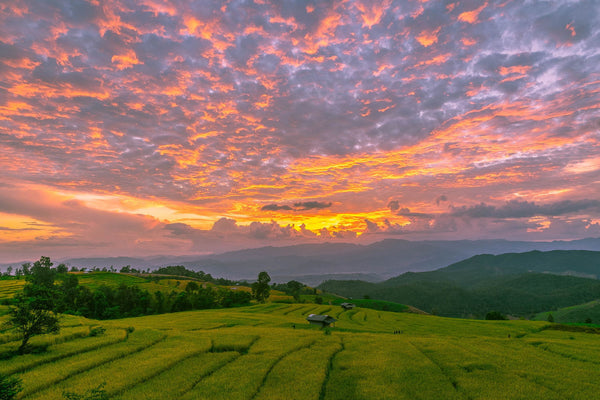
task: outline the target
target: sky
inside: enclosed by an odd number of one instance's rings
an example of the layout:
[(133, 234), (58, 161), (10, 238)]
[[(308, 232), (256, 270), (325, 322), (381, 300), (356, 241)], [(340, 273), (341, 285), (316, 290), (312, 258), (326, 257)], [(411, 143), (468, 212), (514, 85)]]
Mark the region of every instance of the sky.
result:
[(600, 1), (444, 1), (424, 0), (342, 1), (18, 0), (0, 3), (0, 262), (53, 257), (177, 254), (200, 254), (252, 247), (326, 241), (365, 243), (391, 238), (413, 240), (464, 239), (567, 240), (600, 236), (600, 23)]

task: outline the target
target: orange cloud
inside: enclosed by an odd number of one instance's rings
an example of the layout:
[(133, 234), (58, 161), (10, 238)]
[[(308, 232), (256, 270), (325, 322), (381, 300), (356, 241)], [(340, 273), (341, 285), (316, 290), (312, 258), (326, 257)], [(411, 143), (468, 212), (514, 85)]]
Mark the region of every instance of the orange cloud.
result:
[(133, 67), (135, 65), (143, 64), (138, 60), (136, 53), (131, 49), (127, 49), (125, 53), (120, 55), (115, 55), (111, 58), (111, 62), (116, 65), (117, 69), (121, 70)]
[(481, 11), (486, 7), (487, 7), (488, 3), (487, 2), (474, 10), (470, 11), (459, 14), (458, 19), (460, 21), (472, 24), (474, 24), (478, 22), (478, 18)]
[(442, 54), (438, 55), (433, 58), (428, 60), (422, 61), (414, 65), (415, 68), (432, 65), (440, 65), (445, 63), (452, 55), (453, 54), (447, 53), (446, 54)]
[(441, 27), (436, 28), (438, 29), (428, 31), (426, 30), (422, 31), (417, 37), (416, 35), (416, 39), (423, 47), (428, 47), (438, 42), (438, 36), (437, 36), (441, 29)]
[(356, 2), (355, 7), (360, 11), (363, 22), (363, 26), (370, 29), (374, 25), (378, 24), (386, 10), (388, 9), (391, 3), (391, 0), (386, 0), (382, 2), (367, 2), (366, 4), (361, 2)]
[(476, 44), (477, 42), (477, 41), (471, 38), (461, 38), (461, 43), (465, 46), (472, 46)]
[(517, 65), (517, 66), (506, 67), (500, 66), (502, 67), (499, 67), (498, 71), (501, 75), (516, 74), (514, 73), (524, 75), (528, 73), (531, 69), (531, 66), (521, 65)]

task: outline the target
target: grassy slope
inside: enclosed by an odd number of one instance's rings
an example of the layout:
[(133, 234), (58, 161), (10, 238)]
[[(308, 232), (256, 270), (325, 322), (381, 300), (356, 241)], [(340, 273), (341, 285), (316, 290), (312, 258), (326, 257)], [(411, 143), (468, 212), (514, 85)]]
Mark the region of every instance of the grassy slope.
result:
[[(141, 276), (133, 274), (128, 274), (108, 272), (93, 272), (89, 273), (75, 273), (78, 279), (80, 285), (85, 286), (94, 291), (101, 286), (117, 287), (122, 284), (130, 286), (136, 285), (143, 290), (147, 290), (151, 293), (158, 291), (167, 293), (173, 291), (183, 291), (188, 282), (195, 279), (186, 277), (168, 276), (163, 275), (156, 277)], [(0, 280), (0, 300), (13, 297), (23, 286), (26, 282), (25, 278), (18, 279)], [(250, 291), (250, 287), (237, 286), (236, 290)], [(207, 286), (229, 288), (228, 286), (220, 286), (210, 283), (201, 283)], [(277, 291), (273, 291), (273, 295), (282, 295), (282, 293)], [(60, 284), (60, 279), (56, 279), (56, 283)], [(286, 299), (290, 296), (284, 296)]]
[[(61, 399), (64, 390), (81, 392), (105, 382), (108, 394), (117, 399), (155, 398), (167, 399), (393, 399), (593, 399), (600, 389), (597, 374), (600, 356), (600, 338), (595, 334), (543, 330), (545, 322), (460, 320), (403, 313), (395, 313), (359, 308), (345, 312), (338, 306), (306, 304), (284, 304), (268, 303), (243, 308), (186, 312), (100, 322), (108, 329), (104, 337), (90, 338), (81, 335), (88, 326), (101, 323), (67, 315), (63, 323), (71, 326), (58, 336), (36, 338), (51, 344), (47, 353), (14, 358), (0, 363), (1, 370), (24, 378), (26, 399)], [(310, 313), (326, 313), (339, 319), (330, 334), (308, 324), (304, 318)], [(126, 327), (136, 328), (126, 336)]]
[(536, 320), (543, 321), (547, 321), (548, 317), (548, 314), (552, 313), (555, 322), (562, 323), (584, 323), (589, 319), (592, 324), (600, 324), (600, 300), (596, 300), (591, 302), (586, 303), (570, 307), (561, 308), (555, 311), (548, 311), (537, 314), (534, 318)]

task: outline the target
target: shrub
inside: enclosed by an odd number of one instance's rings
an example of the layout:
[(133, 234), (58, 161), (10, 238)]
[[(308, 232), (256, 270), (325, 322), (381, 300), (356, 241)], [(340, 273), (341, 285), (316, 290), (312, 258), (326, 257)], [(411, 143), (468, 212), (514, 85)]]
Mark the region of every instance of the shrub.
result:
[(98, 386), (87, 391), (83, 394), (79, 394), (74, 392), (63, 392), (63, 397), (68, 400), (108, 400), (109, 398), (106, 392), (103, 388), (106, 383), (103, 383)]
[(99, 336), (105, 333), (106, 330), (107, 329), (101, 326), (97, 326), (99, 327), (94, 327), (90, 329), (89, 335), (90, 337), (94, 337)]
[(497, 311), (491, 311), (487, 313), (485, 317), (486, 320), (505, 320), (507, 319), (504, 315)]
[(10, 400), (15, 398), (18, 393), (22, 390), (21, 380), (18, 378), (10, 377), (0, 374), (0, 399), (5, 400)]

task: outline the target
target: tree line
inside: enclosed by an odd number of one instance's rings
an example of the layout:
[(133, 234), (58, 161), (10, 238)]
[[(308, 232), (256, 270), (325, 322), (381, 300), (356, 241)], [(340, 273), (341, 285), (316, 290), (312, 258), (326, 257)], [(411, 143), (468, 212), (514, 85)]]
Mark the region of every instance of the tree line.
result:
[[(32, 265), (24, 264), (21, 271), (27, 282), (21, 295), (35, 303), (42, 302), (44, 307), (54, 312), (78, 315), (96, 319), (112, 319), (190, 310), (238, 306), (250, 304), (251, 294), (242, 290), (232, 290), (221, 288), (205, 287), (192, 280), (187, 283), (183, 291), (156, 291), (152, 293), (135, 285), (127, 285), (123, 283), (116, 287), (104, 285), (94, 289), (80, 285), (77, 275), (69, 273), (67, 268), (62, 264), (55, 268), (49, 257), (42, 257)], [(189, 277), (200, 275), (191, 270)], [(18, 295), (13, 302), (19, 301)], [(174, 267), (180, 272), (180, 267)], [(169, 268), (161, 271), (168, 272)]]

